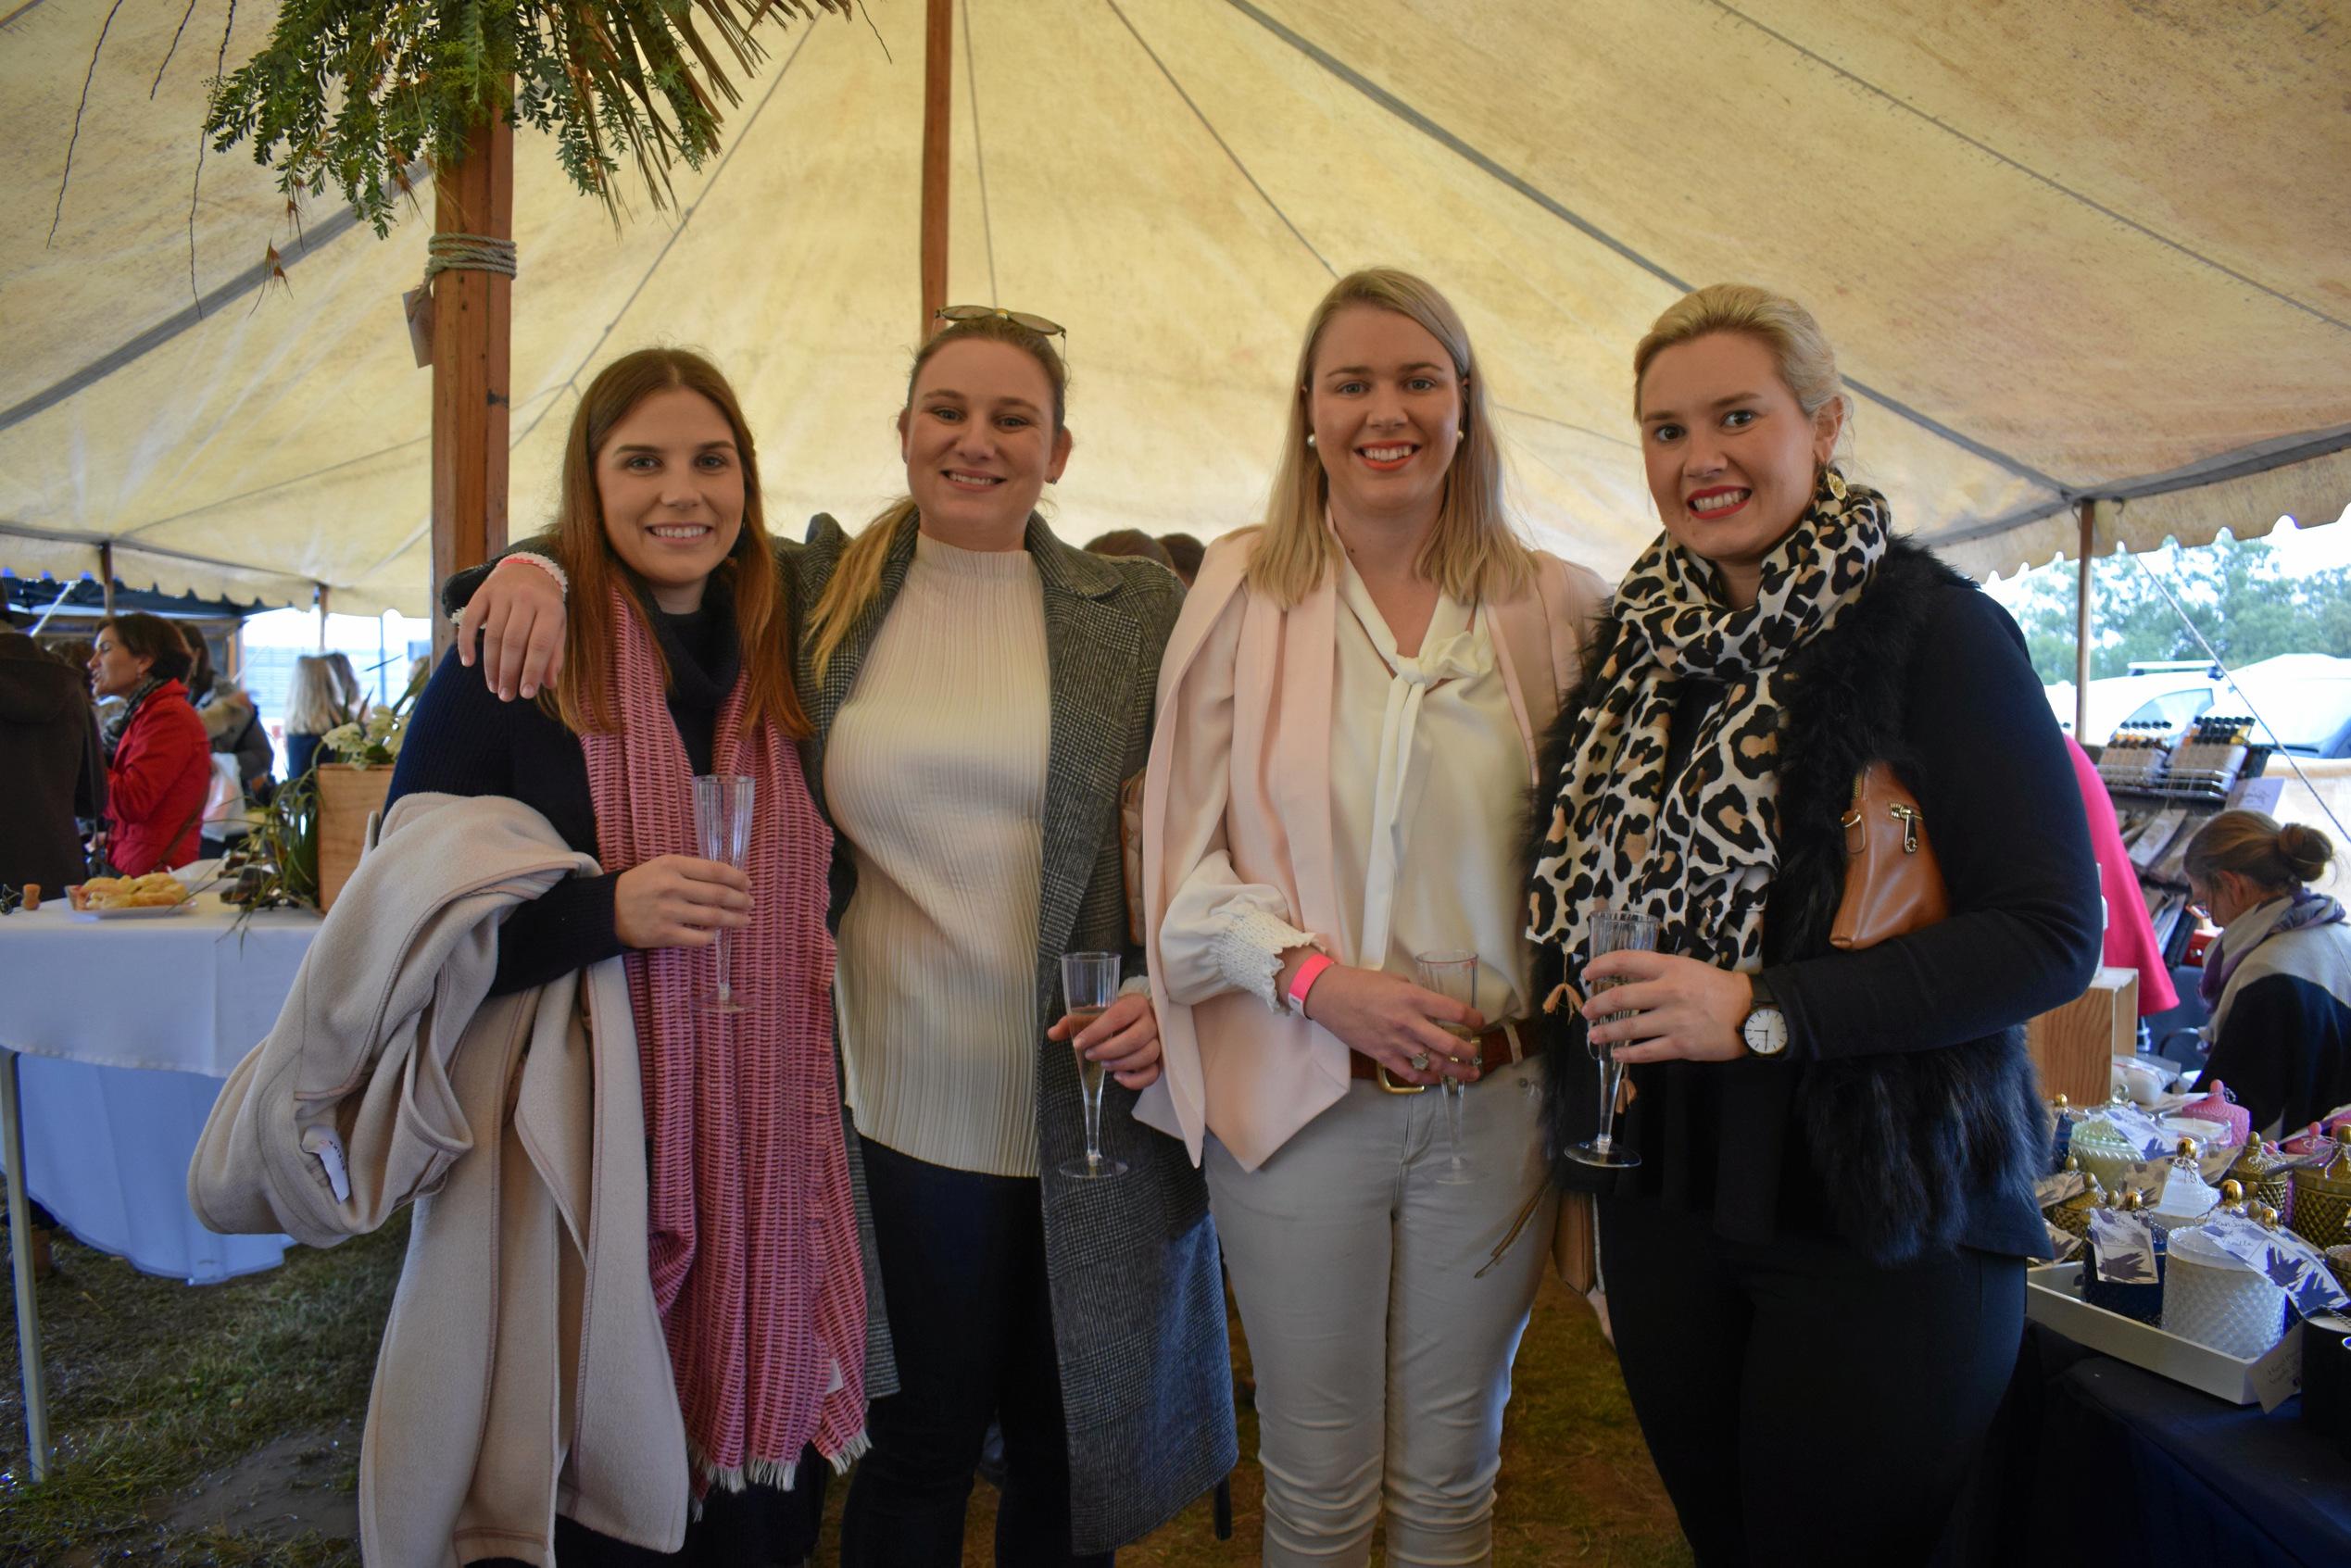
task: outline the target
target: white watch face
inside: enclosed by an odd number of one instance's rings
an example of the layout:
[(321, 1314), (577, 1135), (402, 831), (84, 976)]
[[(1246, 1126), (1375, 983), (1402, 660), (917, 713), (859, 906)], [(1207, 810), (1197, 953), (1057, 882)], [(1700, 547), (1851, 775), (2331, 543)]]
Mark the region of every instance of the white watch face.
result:
[(1776, 1056), (1784, 1052), (1788, 1044), (1788, 1029), (1784, 1015), (1778, 1008), (1765, 1007), (1754, 1010), (1743, 1022), (1742, 1031), (1745, 1043), (1749, 1049), (1758, 1055)]

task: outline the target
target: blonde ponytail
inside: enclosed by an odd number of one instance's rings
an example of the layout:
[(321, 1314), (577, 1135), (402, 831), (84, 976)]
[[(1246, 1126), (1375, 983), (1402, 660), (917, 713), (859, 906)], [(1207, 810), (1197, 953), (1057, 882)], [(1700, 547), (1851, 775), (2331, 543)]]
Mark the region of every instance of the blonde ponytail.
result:
[(851, 629), (880, 592), (883, 569), (899, 530), (914, 523), (916, 506), (910, 495), (891, 504), (858, 534), (842, 555), (807, 622), (808, 656), (816, 681), (821, 683), (830, 661)]

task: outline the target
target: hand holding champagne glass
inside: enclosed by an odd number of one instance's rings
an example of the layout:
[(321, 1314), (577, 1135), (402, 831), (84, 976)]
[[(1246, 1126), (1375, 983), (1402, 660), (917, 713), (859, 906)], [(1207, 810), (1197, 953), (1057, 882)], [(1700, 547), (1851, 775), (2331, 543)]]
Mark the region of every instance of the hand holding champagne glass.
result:
[(1124, 1174), (1127, 1168), (1124, 1162), (1102, 1156), (1100, 1130), (1105, 1064), (1090, 1060), (1077, 1039), (1080, 1034), (1102, 1016), (1117, 995), (1120, 980), (1121, 955), (1112, 952), (1076, 952), (1062, 956), (1062, 969), (1071, 1042), (1079, 1073), (1084, 1105), (1086, 1154), (1062, 1162), (1062, 1174), (1077, 1179), (1100, 1179)]
[[(755, 802), (755, 780), (747, 775), (698, 775), (693, 780), (696, 830), (701, 858), (741, 871), (746, 860)], [(723, 926), (716, 934), (716, 987), (698, 999), (705, 1010), (724, 1015), (748, 1011), (731, 986), (729, 972), (729, 933)]]
[[(1571, 1146), (1565, 1151), (1570, 1159), (1596, 1167), (1620, 1169), (1639, 1166), (1639, 1155), (1617, 1148), (1613, 1135), (1616, 1112), (1625, 1067), (1615, 1059), (1615, 1046), (1592, 1040), (1588, 1030), (1586, 1042), (1599, 1066), (1601, 1088), (1597, 1132), (1591, 1140)], [(1660, 922), (1653, 916), (1619, 910), (1607, 910), (1592, 917), (1588, 958), (1594, 959), (1611, 951), (1655, 951), (1660, 938)], [(1625, 983), (1616, 979), (1592, 979), (1590, 984), (1595, 993)]]
[[(1477, 1007), (1478, 956), (1470, 950), (1446, 950), (1414, 955), (1419, 983), (1424, 988), (1461, 1003), (1474, 1012)], [(1463, 1160), (1464, 1080), (1447, 1073), (1440, 1080), (1449, 1136), (1450, 1161), (1447, 1173), (1438, 1178), (1440, 1185), (1470, 1185), (1476, 1179), (1467, 1173)], [(1465, 1024), (1440, 1022), (1438, 1026), (1464, 1043), (1464, 1049), (1452, 1054), (1454, 1061), (1477, 1060), (1477, 1035)]]

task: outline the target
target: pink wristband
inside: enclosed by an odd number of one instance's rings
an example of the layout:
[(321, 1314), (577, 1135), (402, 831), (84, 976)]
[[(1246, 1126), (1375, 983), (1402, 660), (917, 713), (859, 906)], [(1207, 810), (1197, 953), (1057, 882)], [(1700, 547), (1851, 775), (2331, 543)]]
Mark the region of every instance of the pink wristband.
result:
[(1333, 967), (1333, 960), (1326, 954), (1315, 952), (1307, 957), (1301, 964), (1287, 994), (1292, 1009), (1302, 1015), (1309, 993), (1323, 972)]

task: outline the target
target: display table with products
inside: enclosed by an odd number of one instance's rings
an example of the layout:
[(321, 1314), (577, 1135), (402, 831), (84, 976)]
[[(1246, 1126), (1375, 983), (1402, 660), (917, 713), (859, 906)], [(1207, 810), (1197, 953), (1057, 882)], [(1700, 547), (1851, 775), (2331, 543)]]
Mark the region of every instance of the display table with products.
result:
[(240, 929), (236, 909), (206, 893), (180, 912), (136, 920), (76, 918), (60, 897), (0, 919), (0, 1147), (9, 1188), (11, 1248), (29, 1425), (34, 1425), (35, 1477), (44, 1469), (45, 1417), (24, 1198), (39, 1201), (77, 1238), (157, 1273), (206, 1284), (275, 1266), (290, 1243), (285, 1236), (218, 1236), (198, 1223), (186, 1199), (186, 1170), (222, 1081), (273, 1025), (321, 922), (316, 915), (286, 910), (255, 913)]
[(2028, 1323), (2010, 1397), (1942, 1560), (2073, 1567), (2089, 1562), (2152, 1568), (2173, 1564), (2337, 1568), (2351, 1562), (2351, 1463), (2332, 1438), (2301, 1416), (2298, 1397), (2265, 1415), (2258, 1406), (2234, 1406), (2084, 1348), (2040, 1323)]

